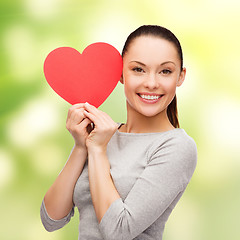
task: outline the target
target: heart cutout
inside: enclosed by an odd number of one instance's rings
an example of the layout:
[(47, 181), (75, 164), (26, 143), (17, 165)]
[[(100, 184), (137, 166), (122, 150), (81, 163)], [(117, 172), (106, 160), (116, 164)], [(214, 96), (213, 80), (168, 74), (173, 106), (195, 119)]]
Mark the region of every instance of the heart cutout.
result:
[(114, 89), (120, 79), (122, 72), (122, 58), (118, 50), (111, 45), (103, 42), (98, 42), (87, 46), (81, 54), (76, 49), (69, 47), (60, 47), (50, 52), (46, 58), (44, 64), (44, 71), (45, 77), (48, 83), (55, 92), (64, 99), (71, 104), (88, 102), (96, 107), (98, 107), (104, 102)]

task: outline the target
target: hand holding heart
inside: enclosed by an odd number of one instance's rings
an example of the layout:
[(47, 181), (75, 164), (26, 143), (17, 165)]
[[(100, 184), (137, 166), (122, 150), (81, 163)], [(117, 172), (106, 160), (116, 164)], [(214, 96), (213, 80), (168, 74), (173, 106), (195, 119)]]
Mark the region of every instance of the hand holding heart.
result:
[(79, 103), (81, 104), (76, 104), (74, 105), (69, 109), (66, 123), (66, 127), (73, 137), (75, 142), (75, 146), (83, 149), (87, 150), (86, 145), (86, 140), (90, 131), (92, 130), (91, 123), (91, 121), (87, 118), (85, 118), (84, 111), (84, 103)]
[[(93, 106), (87, 103), (79, 103), (81, 104), (76, 104), (71, 107), (68, 114), (67, 121), (67, 128), (72, 135), (75, 141), (75, 145), (84, 148), (86, 148), (88, 152), (99, 151), (106, 151), (107, 145), (109, 141), (119, 126), (113, 121), (109, 115)], [(94, 128), (89, 124), (94, 123)]]
[(86, 110), (84, 112), (85, 116), (89, 119), (94, 123), (94, 127), (88, 136), (86, 140), (86, 144), (88, 151), (88, 152), (101, 150), (99, 151), (106, 151), (108, 142), (116, 131), (118, 127), (117, 123), (114, 122), (109, 115), (102, 111), (101, 111), (92, 105), (91, 105), (87, 103), (85, 104), (85, 108)]
[[(56, 49), (49, 53), (44, 63), (44, 73), (47, 81), (54, 91), (69, 103), (74, 104), (69, 110), (66, 125), (67, 129), (72, 135), (75, 142), (75, 146), (85, 149), (89, 152), (93, 150), (105, 150), (108, 142), (116, 130), (118, 125), (105, 113), (97, 109), (107, 98), (114, 89), (120, 78), (122, 73), (122, 58), (119, 52), (112, 46), (106, 43), (99, 42), (89, 45), (81, 54), (75, 49), (68, 47), (61, 47)], [(81, 103), (87, 101), (94, 105), (91, 105)], [(94, 127), (90, 124), (93, 123)]]

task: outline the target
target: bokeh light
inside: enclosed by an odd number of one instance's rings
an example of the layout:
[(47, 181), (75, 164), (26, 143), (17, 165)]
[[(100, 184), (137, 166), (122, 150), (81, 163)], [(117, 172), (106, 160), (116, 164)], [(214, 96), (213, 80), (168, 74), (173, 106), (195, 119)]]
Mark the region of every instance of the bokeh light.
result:
[[(167, 222), (164, 240), (216, 240), (240, 240), (240, 230), (238, 225), (240, 212), (239, 204), (240, 200), (239, 186), (240, 182), (240, 129), (238, 125), (240, 117), (240, 47), (239, 15), (240, 2), (236, 0), (159, 1), (155, 0), (87, 0), (1, 0), (0, 5), (0, 146), (0, 200), (1, 223), (0, 239), (36, 240), (40, 239), (53, 240), (78, 239), (78, 215), (77, 211), (70, 223), (61, 230), (51, 233), (46, 232), (40, 221), (39, 209), (44, 195), (63, 167), (73, 146), (73, 140), (65, 127), (67, 112), (70, 105), (60, 98), (48, 85), (43, 74), (43, 62), (49, 52), (58, 47), (67, 46), (75, 48), (81, 51), (88, 45), (95, 42), (106, 42), (116, 47), (120, 52), (129, 33), (144, 24), (157, 24), (167, 27), (175, 33), (181, 42), (184, 53), (184, 64), (187, 69), (187, 75), (184, 84), (177, 89), (180, 124), (196, 142), (198, 147), (198, 163), (196, 171), (185, 193)], [(124, 122), (126, 118), (126, 111), (123, 86), (119, 84), (100, 109), (106, 112), (117, 122)]]

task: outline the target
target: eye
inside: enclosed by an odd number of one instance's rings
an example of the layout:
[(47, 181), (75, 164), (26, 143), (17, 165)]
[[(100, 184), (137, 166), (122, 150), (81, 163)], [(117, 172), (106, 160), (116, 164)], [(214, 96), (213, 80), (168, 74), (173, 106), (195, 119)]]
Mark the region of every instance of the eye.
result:
[(172, 73), (172, 71), (168, 69), (165, 69), (160, 72), (164, 75), (167, 75)]
[(132, 69), (133, 71), (138, 72), (144, 72), (144, 70), (143, 69), (139, 67), (136, 67)]

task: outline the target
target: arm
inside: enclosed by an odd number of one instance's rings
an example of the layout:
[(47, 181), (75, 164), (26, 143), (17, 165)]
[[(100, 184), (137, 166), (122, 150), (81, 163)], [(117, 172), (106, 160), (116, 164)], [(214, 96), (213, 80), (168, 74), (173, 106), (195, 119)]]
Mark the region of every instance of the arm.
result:
[(53, 184), (47, 192), (44, 198), (41, 208), (41, 216), (42, 222), (46, 230), (51, 231), (57, 230), (62, 227), (68, 222), (69, 222), (74, 213), (73, 209), (74, 205), (72, 200), (73, 196), (74, 187), (77, 180), (82, 171), (85, 161), (87, 155), (85, 151), (74, 146), (69, 158), (65, 166)]
[(127, 240), (133, 239), (142, 233), (167, 211), (170, 215), (170, 213), (183, 193), (192, 175), (196, 165), (196, 159), (197, 157), (195, 144), (191, 141), (184, 141), (173, 139), (171, 139), (162, 146), (157, 147), (150, 159), (148, 164), (142, 173), (139, 177), (124, 201), (121, 198), (112, 203), (100, 222), (99, 227), (104, 239), (110, 240), (111, 239), (118, 240), (122, 239)]
[(74, 146), (73, 150), (65, 166), (53, 184), (47, 192), (44, 198), (45, 207), (50, 217), (56, 220), (58, 220), (64, 217), (69, 213), (73, 206), (72, 197), (75, 184), (82, 171), (87, 155), (86, 151), (75, 146)]
[(85, 116), (93, 122), (95, 126), (94, 128), (86, 140), (86, 144), (88, 152), (88, 164), (89, 182), (91, 195), (93, 204), (98, 221), (100, 222), (103, 216), (109, 207), (115, 200), (121, 198), (117, 191), (113, 183), (110, 173), (110, 165), (106, 153), (107, 145), (112, 136), (117, 129), (117, 124), (105, 113), (99, 110), (92, 105), (86, 104), (85, 107), (87, 111), (84, 111)]
[(98, 221), (100, 222), (107, 210), (110, 206), (115, 200), (120, 198), (120, 196), (116, 189), (110, 174), (110, 166), (109, 162), (107, 158), (106, 152), (100, 150), (98, 151), (90, 152), (89, 155), (88, 163), (89, 181), (91, 196), (92, 196), (92, 200), (95, 210)]
[(52, 231), (58, 229), (64, 225), (70, 220), (69, 216), (73, 214), (73, 193), (76, 182), (81, 173), (87, 157), (87, 150), (85, 144), (86, 131), (87, 127), (90, 122), (88, 119), (84, 119), (83, 113), (82, 104), (77, 104), (70, 108), (68, 115), (67, 122), (67, 127), (70, 132), (73, 136), (75, 141), (75, 145), (66, 164), (62, 170), (53, 184), (47, 192), (44, 198), (41, 208), (41, 217), (43, 224), (48, 231)]

